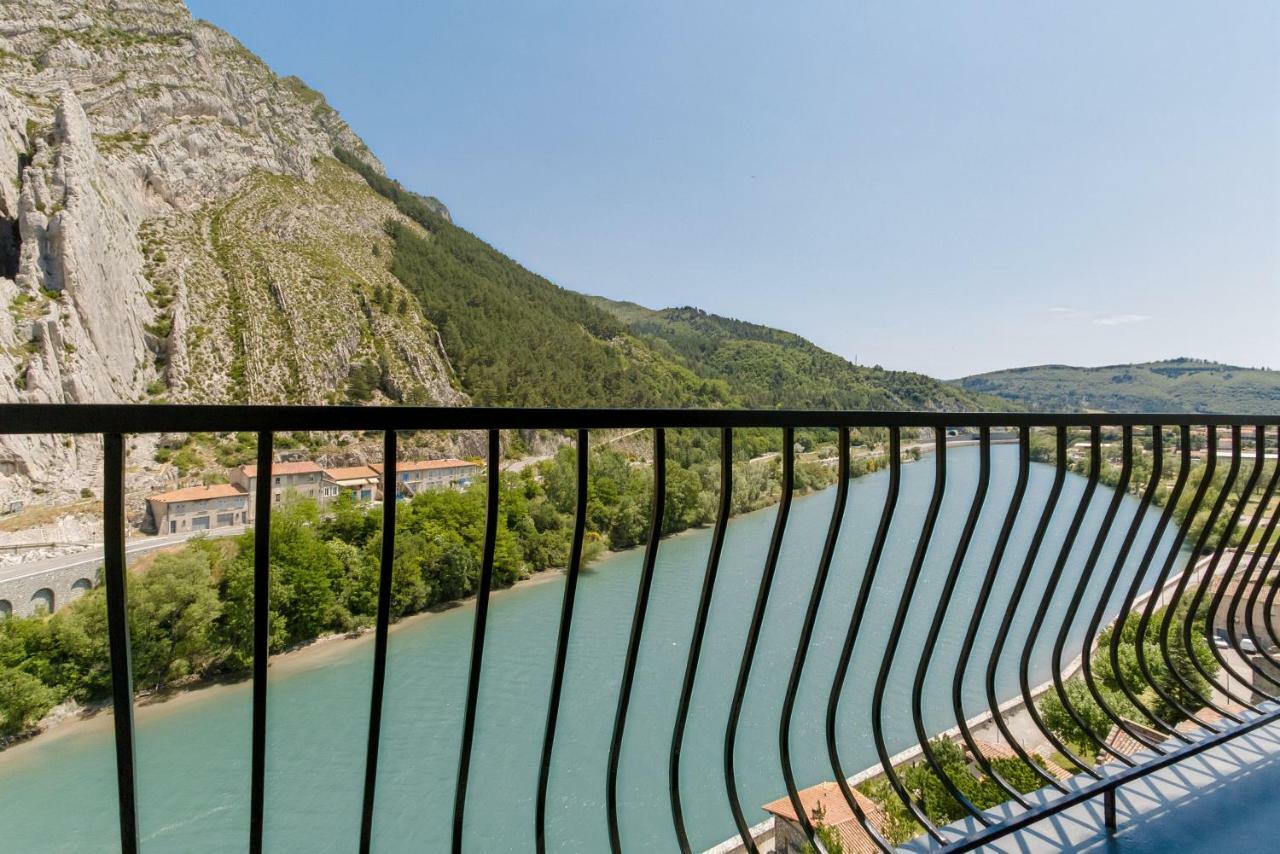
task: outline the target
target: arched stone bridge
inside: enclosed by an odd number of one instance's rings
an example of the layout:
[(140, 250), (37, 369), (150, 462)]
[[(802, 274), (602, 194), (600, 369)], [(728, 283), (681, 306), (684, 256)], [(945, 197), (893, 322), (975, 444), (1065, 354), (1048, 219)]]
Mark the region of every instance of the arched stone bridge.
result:
[(0, 570), (0, 617), (11, 615), (28, 616), (40, 609), (51, 613), (82, 595), (98, 583), (101, 563), (100, 553), (90, 558), (64, 566), (42, 567), (20, 564)]

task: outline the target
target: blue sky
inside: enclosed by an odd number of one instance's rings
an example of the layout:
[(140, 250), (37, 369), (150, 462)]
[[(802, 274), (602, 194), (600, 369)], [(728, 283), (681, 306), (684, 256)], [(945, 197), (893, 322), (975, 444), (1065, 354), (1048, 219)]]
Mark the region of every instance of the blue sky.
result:
[(1186, 355), (1280, 369), (1280, 5), (1272, 2), (814, 2), (800, 3), (574, 0), (540, 2), (331, 0), (189, 0), (193, 13), (231, 31), (282, 74), (297, 74), (322, 91), (405, 185), (445, 200), (457, 222), (564, 287), (658, 307), (681, 304), (789, 329), (853, 360), (946, 376), (1038, 363), (1102, 364)]

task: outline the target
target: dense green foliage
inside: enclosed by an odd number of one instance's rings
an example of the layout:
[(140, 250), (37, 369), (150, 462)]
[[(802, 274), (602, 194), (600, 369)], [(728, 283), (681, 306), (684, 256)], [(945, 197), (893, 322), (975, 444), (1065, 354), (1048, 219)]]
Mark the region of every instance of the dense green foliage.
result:
[[(135, 683), (139, 690), (154, 690), (190, 679), (244, 674), (252, 665), (254, 535), (250, 531), (236, 538), (214, 541), (195, 539), (178, 551), (162, 553), (132, 576), (129, 601)], [(270, 536), (269, 647), (274, 653), (326, 634), (351, 632), (371, 624), (375, 617), (382, 535), (380, 514), (343, 495), (322, 514), (311, 500), (289, 500), (273, 509)], [(103, 589), (96, 588), (52, 615), (0, 620), (0, 737), (24, 731), (55, 704), (69, 697), (85, 702), (103, 699), (111, 689)], [(471, 595), (479, 582), (487, 484), (480, 482), (463, 491), (423, 491), (399, 506), (392, 576), (392, 619)], [(504, 588), (533, 573), (568, 563), (576, 501), (576, 454), (568, 447), (552, 459), (501, 477), (493, 584)], [(616, 448), (600, 447), (590, 457), (584, 560), (589, 562), (605, 550), (633, 547), (647, 539), (651, 522), (652, 472)], [(717, 512), (718, 463), (713, 436), (704, 431), (678, 431), (668, 453), (664, 534), (709, 523)], [(776, 502), (781, 488), (778, 460), (735, 462), (734, 512), (748, 511)], [(798, 491), (830, 485), (833, 468), (803, 461), (796, 466)], [(859, 466), (859, 474), (879, 466), (874, 459)]]
[(754, 408), (784, 408), (971, 411), (999, 407), (999, 401), (972, 394), (919, 374), (857, 366), (793, 333), (712, 314), (691, 307), (653, 310), (634, 304), (592, 297), (592, 302), (615, 315), (637, 336), (659, 353), (701, 375), (723, 381), (739, 404)]
[[(1189, 649), (1183, 639), (1183, 625), (1188, 618), (1189, 610), (1185, 598), (1171, 616), (1168, 640), (1168, 663), (1164, 658), (1159, 643), (1167, 608), (1155, 608), (1143, 640), (1142, 653), (1154, 679), (1155, 687), (1145, 678), (1138, 661), (1138, 633), (1140, 613), (1129, 614), (1119, 626), (1119, 644), (1116, 649), (1119, 673), (1110, 664), (1110, 647), (1116, 637), (1115, 629), (1108, 629), (1099, 636), (1097, 649), (1091, 658), (1090, 671), (1098, 692), (1113, 711), (1127, 720), (1155, 728), (1156, 722), (1127, 698), (1120, 685), (1127, 687), (1162, 721), (1172, 724), (1187, 718), (1178, 706), (1195, 711), (1204, 705), (1203, 697), (1210, 696), (1210, 685), (1192, 662), (1193, 657), (1208, 674), (1215, 674), (1219, 666), (1204, 636), (1204, 614), (1192, 620), (1192, 641)], [(1064, 681), (1064, 692), (1079, 721), (1070, 714), (1056, 691), (1049, 691), (1041, 698), (1039, 706), (1046, 725), (1083, 759), (1099, 755), (1099, 741), (1105, 740), (1114, 722), (1088, 690), (1082, 674)], [(1166, 702), (1155, 686), (1177, 702)]]
[(1054, 365), (1019, 368), (972, 376), (955, 381), (956, 386), (974, 392), (997, 396), (1037, 411), (1174, 412), (1244, 413), (1254, 415), (1280, 415), (1280, 373), (1271, 370), (1239, 367), (1201, 360), (1183, 358), (1165, 361), (1091, 368)]
[[(988, 809), (1009, 800), (1005, 793), (994, 780), (969, 761), (962, 746), (951, 739), (941, 738), (929, 742), (935, 758), (947, 777), (964, 796), (981, 809)], [(962, 819), (968, 815), (961, 804), (949, 793), (936, 773), (924, 759), (897, 767), (895, 771), (911, 799), (920, 807), (934, 824), (943, 825)], [(888, 841), (899, 845), (924, 831), (883, 776), (859, 784), (859, 791), (877, 803), (884, 813), (885, 821), (882, 831)], [(992, 768), (1012, 787), (1023, 793), (1031, 792), (1041, 787), (1042, 783), (1038, 774), (1022, 760), (999, 758), (991, 761)]]

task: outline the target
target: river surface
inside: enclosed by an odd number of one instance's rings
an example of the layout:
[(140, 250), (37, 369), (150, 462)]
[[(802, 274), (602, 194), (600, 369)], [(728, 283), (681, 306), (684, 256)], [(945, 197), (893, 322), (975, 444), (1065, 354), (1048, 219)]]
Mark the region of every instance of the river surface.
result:
[[(276, 852), (352, 852), (357, 846), (373, 645), (364, 639), (333, 643), (331, 649), (272, 670), (269, 695), (266, 846)], [(474, 606), (469, 604), (399, 626), (391, 633), (374, 846), (380, 852), (447, 851)], [(466, 849), (484, 852), (532, 852), (534, 797), (563, 577), (496, 595), (492, 603), (465, 825)], [(140, 822), (146, 852), (241, 852), (247, 845), (251, 690), (247, 682), (145, 710), (138, 717), (137, 748)], [(612, 556), (582, 573), (549, 793), (548, 846), (552, 851), (606, 852), (605, 785), (608, 747), (642, 555), (637, 551)], [(698, 530), (661, 544), (620, 768), (621, 830), (628, 852), (676, 851), (668, 799), (667, 759), (676, 704), (711, 533)], [(25, 852), (118, 851), (113, 749), (109, 726), (99, 719), (0, 755), (0, 849)], [(684, 812), (695, 851), (734, 833), (722, 771), (723, 732), (775, 512), (772, 508), (735, 519), (729, 529), (683, 752)], [(760, 805), (783, 795), (777, 723), (799, 629), (834, 499), (834, 489), (795, 500), (742, 716), (736, 755), (738, 787), (750, 823), (764, 819)], [(795, 712), (791, 753), (800, 786), (833, 779), (823, 739), (823, 717), (839, 650), (886, 490), (886, 472), (855, 480)], [(876, 761), (868, 724), (872, 686), (933, 484), (933, 462), (904, 465), (898, 512), (842, 699), (839, 743), (846, 772), (853, 773)], [(977, 450), (952, 449), (942, 512), (888, 686), (885, 723), (891, 752), (912, 745), (908, 695), (925, 632), (977, 481)], [(990, 494), (929, 674), (924, 703), (930, 732), (955, 726), (949, 700), (954, 660), (1015, 481), (1017, 447), (995, 446)], [(1052, 468), (1036, 464), (965, 690), (967, 715), (983, 709), (979, 679), (1008, 593), (1053, 478)], [(1037, 603), (1085, 482), (1070, 474), (1027, 596)], [(1111, 492), (1100, 486), (1050, 613), (1061, 615)], [(1138, 502), (1127, 497), (1099, 566), (1108, 570)], [(999, 682), (1002, 698), (1016, 693), (1016, 655), (1005, 655)], [(1051, 636), (1043, 637), (1032, 684), (1047, 678)], [(1088, 615), (1084, 611), (1071, 634), (1075, 656)], [(1028, 626), (1033, 612), (1025, 599), (1014, 630)], [(1085, 604), (1095, 604), (1103, 574), (1097, 572)], [(1141, 533), (1149, 536), (1157, 515), (1151, 510)]]

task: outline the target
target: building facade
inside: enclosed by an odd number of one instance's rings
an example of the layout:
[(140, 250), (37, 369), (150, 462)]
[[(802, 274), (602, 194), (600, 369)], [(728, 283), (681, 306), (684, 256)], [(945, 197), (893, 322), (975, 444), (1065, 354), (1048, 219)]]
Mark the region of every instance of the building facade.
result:
[[(324, 475), (320, 466), (310, 461), (273, 463), (270, 474), (272, 479), (271, 492), (273, 505), (281, 503), (288, 492), (295, 492), (299, 496), (321, 503), (323, 499), (322, 490)], [(256, 465), (242, 465), (231, 474), (231, 483), (249, 495), (248, 521), (254, 521), (258, 472)]]
[(147, 500), (149, 517), (157, 533), (163, 535), (228, 528), (245, 525), (250, 521), (248, 495), (230, 484), (190, 487), (149, 496)]
[[(393, 494), (410, 498), (423, 490), (454, 488), (464, 488), (484, 470), (482, 466), (461, 459), (442, 459), (436, 460), (398, 462)], [(371, 464), (371, 468), (378, 474), (383, 495), (389, 494), (387, 484), (383, 483), (383, 464)]]
[(323, 504), (334, 499), (344, 492), (350, 494), (359, 503), (371, 505), (381, 494), (379, 473), (369, 466), (362, 465), (348, 467), (328, 468), (323, 471), (324, 478), (321, 490), (321, 500)]

